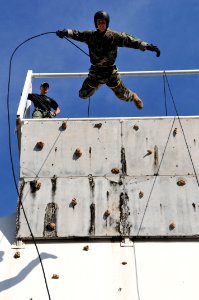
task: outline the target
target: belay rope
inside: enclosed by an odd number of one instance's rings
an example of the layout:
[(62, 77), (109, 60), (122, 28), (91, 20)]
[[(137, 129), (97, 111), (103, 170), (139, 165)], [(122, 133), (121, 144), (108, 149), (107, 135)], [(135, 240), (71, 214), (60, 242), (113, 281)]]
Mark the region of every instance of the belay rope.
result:
[[(56, 32), (46, 32), (31, 37), (27, 39), (17, 46), (13, 52), (10, 59), (9, 66), (8, 88), (7, 91), (7, 116), (8, 120), (9, 150), (12, 172), (13, 177), (15, 186), (19, 199), (19, 204), (21, 205), (24, 215), (26, 221), (33, 241), (37, 252), (42, 269), (44, 279), (49, 300), (51, 300), (51, 298), (48, 286), (44, 268), (42, 261), (36, 242), (28, 220), (22, 203), (20, 197), (21, 196), (18, 187), (14, 167), (12, 151), (11, 135), (10, 114), (9, 100), (10, 94), (11, 70), (12, 72), (12, 61), (15, 54), (18, 49), (27, 42), (39, 37), (50, 34), (56, 34)], [(163, 79), (164, 79), (164, 88), (165, 106), (166, 115), (167, 117), (167, 112), (166, 89), (166, 83), (167, 83), (176, 113), (178, 119), (181, 127), (186, 145), (192, 165), (193, 166), (194, 174), (196, 178), (198, 186), (199, 188), (199, 182), (197, 176), (196, 171), (191, 155), (187, 141), (185, 135), (180, 119), (174, 99), (171, 90), (165, 71)], [(138, 237), (141, 229), (149, 203), (151, 196), (156, 181), (155, 179), (144, 211), (138, 231), (136, 237)], [(86, 55), (89, 56), (87, 53), (69, 39), (67, 37), (63, 37)], [(88, 118), (90, 114), (90, 98), (89, 96), (88, 109)], [(138, 296), (140, 300), (138, 282), (138, 278), (137, 277), (137, 286)], [(136, 254), (134, 253), (135, 262), (136, 268), (136, 273), (137, 271), (136, 258)], [(167, 141), (164, 153), (166, 150), (168, 139)], [(170, 131), (168, 140), (172, 132)], [(158, 170), (159, 171), (161, 163)]]
[[(34, 39), (45, 35), (52, 34), (56, 34), (56, 32), (46, 32), (31, 37), (25, 40), (16, 47), (12, 53), (10, 58), (9, 65), (8, 88), (7, 86), (7, 102), (6, 100), (7, 106), (7, 111), (8, 129), (8, 133), (9, 153), (10, 159), (12, 172), (15, 188), (17, 192), (18, 197), (20, 206), (21, 206), (25, 219), (28, 227), (34, 244), (36, 249), (41, 266), (44, 279), (47, 292), (49, 300), (51, 300), (50, 292), (49, 290), (47, 281), (44, 268), (42, 261), (42, 259), (36, 242), (29, 222), (22, 202), (21, 199), (21, 195), (18, 189), (18, 187), (15, 173), (14, 166), (12, 151), (11, 135), (10, 108), (10, 85), (11, 81), (12, 61), (14, 56), (17, 51), (21, 46), (30, 41)], [(82, 49), (66, 38), (69, 42), (70, 42), (85, 54), (89, 56), (87, 53), (82, 50)], [(88, 114), (89, 116), (90, 106), (90, 100), (89, 98)]]

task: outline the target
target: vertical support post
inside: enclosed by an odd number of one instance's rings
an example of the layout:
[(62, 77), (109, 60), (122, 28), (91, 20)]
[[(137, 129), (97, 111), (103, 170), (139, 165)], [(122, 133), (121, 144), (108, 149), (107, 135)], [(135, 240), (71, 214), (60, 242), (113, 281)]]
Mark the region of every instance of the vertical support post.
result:
[(30, 109), (31, 101), (27, 100), (28, 94), (31, 93), (32, 89), (32, 70), (29, 70), (27, 73), (27, 74), (24, 86), (21, 97), (18, 108), (17, 115), (17, 119), (21, 119), (30, 117)]
[(31, 101), (27, 100), (28, 94), (29, 93), (32, 91), (32, 70), (28, 70), (24, 86), (20, 100), (17, 112), (16, 119), (16, 131), (18, 139), (18, 142), (19, 154), (21, 150), (21, 123), (22, 119), (31, 117), (30, 116), (30, 111)]

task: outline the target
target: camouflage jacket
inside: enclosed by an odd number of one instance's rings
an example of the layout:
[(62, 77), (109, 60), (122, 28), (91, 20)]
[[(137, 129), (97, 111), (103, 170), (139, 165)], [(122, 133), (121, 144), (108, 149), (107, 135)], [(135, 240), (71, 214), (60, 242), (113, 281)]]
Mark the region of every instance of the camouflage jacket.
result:
[(65, 31), (68, 37), (77, 41), (83, 42), (87, 44), (89, 49), (90, 60), (92, 65), (101, 66), (113, 66), (117, 57), (117, 51), (118, 47), (127, 47), (137, 49), (144, 51), (147, 43), (137, 38), (126, 33), (112, 31), (108, 29), (105, 33), (101, 33), (97, 31), (86, 31), (70, 30), (70, 29)]

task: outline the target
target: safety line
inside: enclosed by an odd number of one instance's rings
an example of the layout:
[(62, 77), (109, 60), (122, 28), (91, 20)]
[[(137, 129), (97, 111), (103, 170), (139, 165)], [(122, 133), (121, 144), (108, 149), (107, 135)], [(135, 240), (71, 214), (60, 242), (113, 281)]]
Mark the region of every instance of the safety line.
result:
[[(189, 148), (185, 134), (180, 118), (178, 112), (171, 89), (169, 83), (166, 73), (164, 73), (165, 78), (169, 89), (170, 95), (172, 99), (175, 111), (182, 131), (185, 142), (187, 149), (191, 162), (198, 187), (199, 187), (199, 182), (196, 171), (191, 154)], [(150, 192), (149, 197), (147, 201), (142, 219), (136, 237), (138, 237), (143, 223), (146, 212), (148, 207), (152, 192), (154, 188), (156, 182), (157, 176), (155, 176), (153, 184)], [(168, 143), (171, 133), (174, 123), (175, 119), (175, 117), (170, 131), (169, 136), (167, 140), (163, 155), (159, 166), (158, 171), (156, 175), (158, 175), (161, 165)], [(166, 98), (166, 93), (164, 93), (164, 94)], [(166, 92), (166, 89), (165, 90)]]
[[(65, 36), (64, 37), (65, 39), (77, 48), (82, 52), (89, 57), (91, 56), (87, 53), (81, 48), (69, 39)], [(88, 110), (88, 116), (89, 118), (90, 110), (90, 98), (89, 96)]]
[[(165, 105), (166, 115), (167, 113), (166, 99), (166, 95), (165, 78), (169, 89), (169, 90), (173, 103), (176, 113), (183, 135), (185, 142), (190, 158), (194, 172), (194, 174), (199, 188), (199, 183), (195, 167), (193, 161), (188, 145), (185, 134), (183, 128), (178, 112), (174, 99), (166, 73), (164, 73), (164, 91), (165, 101)], [(166, 150), (168, 143), (172, 130), (175, 120), (175, 118), (174, 118), (168, 138), (166, 144), (162, 157), (156, 176), (155, 176), (153, 184), (148, 198), (147, 203), (145, 207), (144, 213), (140, 224), (138, 232), (136, 236), (137, 237), (138, 237), (144, 220), (151, 196), (153, 190), (156, 182), (157, 176), (159, 172)], [(138, 274), (137, 260), (137, 257), (135, 249), (135, 243), (133, 240), (134, 246), (134, 259), (136, 274), (136, 281), (138, 300), (142, 299), (140, 297), (139, 289)]]
[[(48, 33), (43, 33), (32, 37), (26, 40), (18, 46), (15, 49), (11, 56), (9, 67), (9, 76), (8, 85), (7, 102), (8, 122), (9, 144), (10, 161), (11, 161), (12, 172), (15, 185), (21, 206), (30, 232), (36, 248), (40, 261), (43, 273), (49, 298), (51, 300), (43, 265), (39, 252), (37, 245), (35, 241), (34, 236), (31, 229), (24, 209), (23, 204), (21, 201), (20, 196), (17, 185), (12, 153), (11, 140), (10, 116), (9, 99), (11, 76), (11, 74), (12, 60), (17, 50), (24, 44), (29, 41), (33, 39), (47, 34), (51, 34), (51, 33), (55, 34), (57, 32), (46, 32)], [(167, 82), (171, 97), (172, 97), (173, 102), (174, 106), (183, 134), (187, 148), (190, 157), (194, 172), (198, 185), (199, 187), (199, 182), (197, 176), (194, 164), (191, 155), (185, 135), (177, 110), (170, 87), (167, 77), (165, 72), (163, 79), (164, 79), (164, 88), (165, 102), (165, 106), (166, 116), (167, 114), (166, 94), (165, 83), (165, 77)], [(148, 206), (151, 196), (152, 192), (154, 188), (157, 177), (158, 174), (165, 154), (168, 143), (172, 130), (174, 124), (175, 118), (174, 118), (172, 126), (166, 144), (162, 157), (158, 170), (154, 180), (150, 194), (148, 199), (142, 219), (137, 235), (138, 237), (142, 226), (144, 219)], [(65, 39), (71, 43), (85, 54), (88, 56), (90, 56), (74, 43), (65, 37)], [(90, 110), (90, 98), (89, 96), (88, 116), (89, 116)], [(136, 275), (137, 273), (137, 268), (136, 255), (135, 253), (135, 257)], [(138, 283), (137, 281), (138, 296), (140, 300)]]
[(89, 95), (89, 99), (88, 110), (88, 119), (90, 116), (90, 97)]
[(183, 135), (187, 149), (191, 162), (194, 172), (194, 174), (199, 188), (199, 181), (197, 175), (197, 174), (193, 161), (190, 150), (189, 149), (188, 143), (186, 138), (184, 130), (179, 116), (176, 104), (175, 105), (174, 97), (173, 97), (169, 82), (167, 77), (165, 73), (165, 76), (169, 90), (173, 103), (176, 113), (178, 119)]
[(145, 207), (144, 214), (143, 214), (141, 222), (139, 227), (138, 232), (136, 236), (137, 238), (139, 235), (139, 233), (141, 229), (144, 219), (149, 203), (154, 187), (157, 179), (157, 177), (159, 174), (160, 168), (162, 164), (163, 159), (168, 145), (169, 140), (171, 135), (175, 120), (175, 119), (174, 117), (172, 124), (166, 143), (163, 153), (158, 169), (156, 174), (155, 175), (151, 190)]
[[(136, 237), (138, 237), (144, 220), (149, 203), (157, 178), (157, 177), (159, 174), (160, 168), (165, 154), (172, 130), (174, 125), (175, 119), (176, 118), (174, 118), (167, 140), (163, 153), (159, 166), (157, 173), (155, 175), (151, 190), (147, 201), (143, 215), (141, 221)], [(136, 284), (137, 290), (138, 300), (141, 300), (140, 295), (139, 282), (138, 273), (137, 260), (137, 256), (135, 248), (135, 241), (133, 240), (134, 261), (135, 267), (136, 280)]]
[(87, 53), (73, 42), (65, 36), (64, 37), (65, 39), (72, 44), (81, 51), (89, 57), (91, 56)]
[(11, 166), (14, 183), (17, 194), (19, 199), (19, 203), (22, 209), (26, 222), (32, 238), (34, 244), (37, 252), (40, 263), (42, 270), (46, 288), (48, 295), (49, 300), (51, 300), (50, 292), (48, 286), (47, 279), (45, 273), (44, 267), (42, 261), (37, 244), (36, 243), (35, 239), (28, 220), (23, 204), (21, 200), (21, 193), (19, 193), (14, 166), (12, 151), (11, 133), (10, 114), (10, 108), (9, 104), (10, 92), (11, 74), (12, 68), (12, 62), (14, 55), (19, 48), (27, 42), (35, 38), (37, 38), (44, 35), (51, 34), (55, 34), (55, 32), (47, 32), (37, 35), (33, 36), (27, 39), (18, 45), (14, 50), (11, 56), (9, 64), (9, 75), (8, 80), (7, 99), (7, 110), (8, 130), (9, 151)]
[(135, 248), (135, 243), (133, 240), (133, 244), (134, 260), (135, 270), (136, 280), (136, 284), (137, 292), (138, 300), (141, 300), (140, 295), (139, 281), (138, 277), (138, 273), (137, 260), (137, 256)]
[[(42, 269), (43, 274), (47, 291), (48, 294), (49, 300), (51, 300), (51, 298), (48, 286), (46, 277), (45, 272), (40, 254), (32, 231), (21, 199), (21, 194), (19, 193), (14, 166), (12, 151), (11, 135), (10, 114), (9, 100), (10, 96), (10, 85), (11, 81), (12, 61), (14, 56), (17, 50), (23, 45), (29, 41), (36, 38), (49, 34), (56, 34), (56, 32), (44, 32), (46, 33), (39, 34), (31, 37), (27, 39), (18, 45), (14, 50), (11, 56), (9, 64), (9, 75), (8, 79), (7, 100), (7, 111), (8, 127), (8, 131), (9, 151), (10, 159), (12, 172), (15, 188), (16, 189), (19, 200), (19, 204), (20, 204), (27, 224), (33, 241), (39, 258)], [(88, 54), (74, 43), (67, 38), (65, 36), (65, 39), (76, 47), (89, 57), (89, 55)], [(90, 96), (89, 98), (88, 111), (88, 116), (90, 112)]]
[(163, 76), (164, 89), (164, 93), (165, 105), (165, 115), (167, 116), (168, 115), (167, 112), (167, 103), (166, 90), (165, 73)]

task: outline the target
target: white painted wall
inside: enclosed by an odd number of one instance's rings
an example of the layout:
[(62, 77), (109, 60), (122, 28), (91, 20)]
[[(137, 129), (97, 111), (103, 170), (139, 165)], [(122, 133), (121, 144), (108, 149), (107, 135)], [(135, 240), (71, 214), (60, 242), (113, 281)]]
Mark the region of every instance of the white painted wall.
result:
[[(51, 300), (63, 300), (67, 299), (74, 300), (84, 299), (91, 300), (108, 300), (112, 299), (129, 300), (199, 300), (198, 280), (199, 272), (199, 241), (193, 241), (182, 242), (178, 241), (154, 241), (136, 242), (133, 247), (121, 247), (120, 242), (112, 242), (108, 240), (91, 240), (88, 242), (38, 242), (38, 246), (43, 262), (51, 297)], [(48, 298), (40, 264), (36, 252), (35, 248), (32, 242), (26, 243), (24, 249), (20, 249), (21, 257), (17, 259), (12, 258), (17, 249), (12, 249), (12, 242), (14, 238), (14, 233), (15, 215), (0, 218), (0, 300), (48, 300)], [(58, 274), (60, 279), (52, 279), (52, 274)], [(84, 252), (83, 248), (88, 245), (90, 250)], [(124, 266), (123, 262), (127, 262)]]

